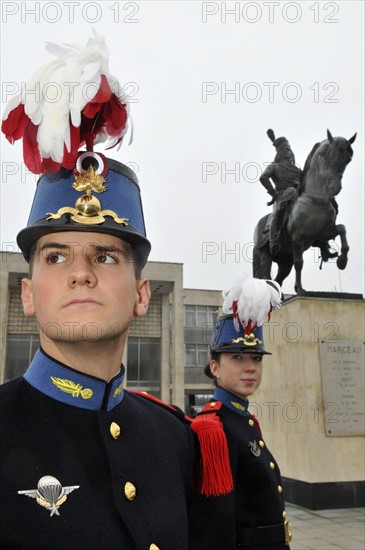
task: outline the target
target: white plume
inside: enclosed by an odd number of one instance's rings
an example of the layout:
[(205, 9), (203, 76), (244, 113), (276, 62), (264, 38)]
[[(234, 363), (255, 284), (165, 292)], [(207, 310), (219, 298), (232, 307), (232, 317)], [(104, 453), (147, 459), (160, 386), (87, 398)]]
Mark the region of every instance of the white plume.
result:
[(234, 321), (236, 329), (239, 330), (239, 323), (245, 328), (249, 325), (255, 326), (260, 326), (267, 321), (271, 310), (280, 308), (281, 302), (281, 287), (276, 281), (250, 278), (245, 275), (239, 277), (234, 283), (229, 286), (222, 292), (223, 300), (223, 312), (227, 314), (234, 313)]
[[(126, 107), (129, 116), (129, 107), (127, 95), (114, 76), (109, 73), (109, 52), (103, 37), (93, 30), (93, 35), (84, 46), (76, 44), (66, 44), (62, 46), (51, 43), (46, 43), (46, 50), (58, 58), (43, 65), (36, 71), (28, 82), (23, 84), (20, 94), (13, 98), (5, 110), (3, 117), (5, 121), (10, 113), (20, 103), (24, 103), (24, 111), (34, 125), (38, 127), (37, 136), (38, 150), (43, 158), (50, 158), (56, 162), (61, 162), (64, 154), (64, 144), (69, 152), (71, 147), (70, 120), (74, 127), (80, 127), (83, 109), (95, 96), (99, 90), (102, 74), (106, 77), (111, 89)], [(101, 131), (97, 137), (97, 143), (104, 142), (109, 148), (117, 144), (127, 131), (128, 127), (128, 121), (121, 135), (112, 137)]]

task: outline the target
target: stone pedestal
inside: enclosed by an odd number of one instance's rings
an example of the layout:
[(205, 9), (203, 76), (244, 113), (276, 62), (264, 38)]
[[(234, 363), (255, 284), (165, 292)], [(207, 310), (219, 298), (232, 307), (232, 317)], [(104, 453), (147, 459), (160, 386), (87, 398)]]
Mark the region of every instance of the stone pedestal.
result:
[(364, 436), (364, 368), (363, 360), (365, 303), (361, 296), (329, 294), (316, 294), (303, 297), (294, 297), (284, 302), (280, 310), (273, 312), (270, 323), (264, 326), (265, 347), (274, 354), (264, 358), (263, 380), (260, 388), (250, 400), (252, 410), (259, 418), (265, 440), (279, 463), (283, 477), (286, 500), (311, 509), (338, 508), (364, 506), (365, 441)]

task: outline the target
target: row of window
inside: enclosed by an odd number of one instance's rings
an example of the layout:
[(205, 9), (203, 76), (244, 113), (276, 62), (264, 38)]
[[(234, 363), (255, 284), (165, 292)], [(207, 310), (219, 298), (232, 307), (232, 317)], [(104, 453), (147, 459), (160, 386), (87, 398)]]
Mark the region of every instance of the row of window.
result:
[[(128, 340), (128, 384), (134, 387), (147, 386), (152, 388), (160, 386), (161, 343), (159, 338), (130, 338)], [(26, 334), (8, 334), (5, 373), (5, 379), (9, 380), (24, 373), (39, 345), (39, 334)], [(186, 305), (185, 310), (185, 327), (198, 328), (213, 330), (218, 311), (216, 306), (208, 306)], [(209, 343), (186, 343), (186, 367), (201, 367), (207, 363), (209, 356)]]
[[(138, 388), (142, 386), (159, 387), (161, 378), (161, 344), (160, 339), (154, 338), (130, 338), (128, 340), (128, 385)], [(23, 374), (31, 361), (39, 345), (39, 336), (35, 334), (9, 334), (7, 337), (7, 351), (6, 356), (5, 379), (8, 380)], [(207, 363), (209, 355), (209, 346), (205, 344), (186, 344), (186, 367), (198, 367), (203, 366)]]
[[(160, 397), (161, 367), (161, 351), (160, 340), (155, 338), (129, 338), (128, 343), (128, 386), (133, 389), (144, 388), (157, 397)], [(32, 335), (15, 334), (8, 336), (5, 376), (6, 380), (23, 375), (39, 346), (39, 335)], [(204, 366), (208, 359), (208, 347), (203, 345), (186, 345), (187, 366)], [(210, 394), (191, 394), (186, 394), (186, 411), (189, 416), (194, 416), (202, 409), (202, 405), (209, 400)]]

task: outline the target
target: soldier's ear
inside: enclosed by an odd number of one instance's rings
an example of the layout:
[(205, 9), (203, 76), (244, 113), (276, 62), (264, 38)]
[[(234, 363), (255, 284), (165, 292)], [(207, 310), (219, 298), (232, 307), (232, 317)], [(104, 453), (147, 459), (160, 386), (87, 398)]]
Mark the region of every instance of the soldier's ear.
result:
[(31, 279), (25, 278), (22, 281), (22, 289), (21, 296), (23, 307), (24, 314), (26, 317), (35, 316), (35, 309), (33, 301), (32, 283)]
[(134, 308), (134, 314), (136, 317), (140, 317), (144, 316), (147, 312), (151, 294), (149, 279), (136, 279), (136, 285), (137, 297)]
[(219, 364), (218, 361), (212, 359), (209, 363), (211, 372), (214, 378), (215, 377), (216, 379), (218, 372), (219, 368)]

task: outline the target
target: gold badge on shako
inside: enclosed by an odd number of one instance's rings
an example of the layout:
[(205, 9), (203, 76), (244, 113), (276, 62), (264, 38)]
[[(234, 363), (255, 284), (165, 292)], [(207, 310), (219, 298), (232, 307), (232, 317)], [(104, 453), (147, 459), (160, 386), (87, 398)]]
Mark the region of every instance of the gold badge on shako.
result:
[[(92, 152), (85, 152), (78, 158), (77, 165), (76, 178), (72, 185), (75, 190), (84, 194), (76, 200), (75, 207), (68, 206), (60, 207), (57, 213), (47, 212), (47, 220), (53, 219), (54, 220), (60, 219), (65, 214), (72, 214), (71, 219), (77, 223), (89, 225), (100, 224), (105, 222), (105, 216), (111, 216), (116, 223), (128, 226), (128, 218), (121, 218), (113, 211), (109, 209), (103, 210), (100, 201), (93, 193), (103, 193), (108, 190), (104, 184), (106, 181), (102, 174), (106, 161), (105, 156), (102, 160), (102, 156)], [(97, 171), (91, 164), (87, 169), (82, 169), (82, 158), (90, 159), (94, 158), (98, 165)]]
[(252, 454), (256, 457), (259, 457), (261, 454), (261, 449), (259, 445), (256, 440), (255, 440), (251, 442), (250, 441), (248, 445)]
[(76, 489), (77, 489), (81, 486), (72, 486), (62, 487), (61, 483), (53, 476), (46, 475), (40, 479), (37, 485), (37, 489), (29, 490), (22, 490), (18, 491), (18, 494), (28, 496), (36, 499), (36, 503), (50, 511), (50, 516), (56, 515), (59, 516), (60, 514), (58, 510), (61, 505), (67, 500), (67, 495)]

